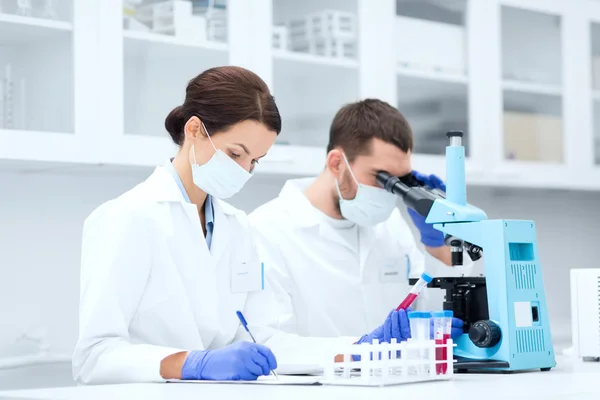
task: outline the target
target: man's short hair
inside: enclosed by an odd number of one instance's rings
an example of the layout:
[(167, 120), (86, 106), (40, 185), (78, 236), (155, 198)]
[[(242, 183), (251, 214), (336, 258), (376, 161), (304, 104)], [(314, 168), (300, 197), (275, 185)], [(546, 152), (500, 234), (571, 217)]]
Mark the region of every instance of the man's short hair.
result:
[(413, 136), (412, 131), (406, 119), (396, 108), (385, 102), (377, 99), (367, 99), (345, 105), (336, 114), (331, 125), (327, 153), (337, 147), (341, 147), (351, 163), (358, 155), (367, 154), (371, 151), (371, 139), (376, 138), (394, 145), (405, 152), (412, 151), (413, 145)]

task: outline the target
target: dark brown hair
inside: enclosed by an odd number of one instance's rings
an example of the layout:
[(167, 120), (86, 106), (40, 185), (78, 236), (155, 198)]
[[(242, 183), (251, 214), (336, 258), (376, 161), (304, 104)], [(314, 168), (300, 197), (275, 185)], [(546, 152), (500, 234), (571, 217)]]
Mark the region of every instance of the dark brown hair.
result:
[(281, 130), (281, 118), (274, 99), (267, 85), (258, 75), (244, 68), (232, 66), (225, 66), (208, 69), (187, 83), (185, 102), (171, 111), (165, 120), (165, 127), (174, 142), (181, 146), (185, 139), (184, 127), (189, 118), (196, 116), (202, 121), (210, 134), (221, 131), (225, 131), (237, 123), (247, 120), (253, 120), (263, 123), (269, 129), (279, 134)]
[(413, 136), (412, 131), (407, 121), (401, 113), (395, 108), (383, 101), (375, 99), (366, 99), (361, 101), (345, 105), (338, 111), (333, 120), (330, 130), (329, 142), (327, 152), (337, 147), (341, 147), (349, 161), (353, 161), (357, 155), (370, 153), (371, 148), (371, 139), (377, 138), (394, 145), (406, 153), (413, 148)]

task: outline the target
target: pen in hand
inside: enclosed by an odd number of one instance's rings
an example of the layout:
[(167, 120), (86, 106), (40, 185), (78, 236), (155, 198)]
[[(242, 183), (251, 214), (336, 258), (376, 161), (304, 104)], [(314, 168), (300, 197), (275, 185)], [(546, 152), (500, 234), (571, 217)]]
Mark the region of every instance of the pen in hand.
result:
[[(257, 343), (254, 337), (250, 331), (248, 327), (247, 322), (241, 311), (237, 310), (236, 313), (239, 320), (243, 327), (248, 333), (252, 339), (254, 343)], [(278, 376), (274, 370), (271, 370), (271, 371), (277, 380), (278, 380)]]

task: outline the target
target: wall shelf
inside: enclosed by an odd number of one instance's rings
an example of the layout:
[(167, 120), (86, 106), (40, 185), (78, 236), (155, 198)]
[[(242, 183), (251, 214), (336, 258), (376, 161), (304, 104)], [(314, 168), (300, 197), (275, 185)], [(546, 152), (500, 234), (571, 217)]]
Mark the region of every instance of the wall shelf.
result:
[(214, 62), (218, 62), (226, 59), (229, 47), (226, 43), (207, 41), (200, 43), (191, 42), (178, 37), (148, 32), (124, 31), (123, 34), (126, 54), (134, 55), (153, 54), (166, 57), (175, 56), (183, 52), (189, 54), (190, 50), (200, 51), (204, 57), (215, 57)]
[(296, 52), (285, 50), (275, 49), (277, 50), (273, 50), (273, 57), (276, 62), (283, 64), (288, 62), (292, 63), (307, 64), (315, 66), (332, 67), (338, 67), (352, 69), (358, 69), (359, 65), (357, 61), (355, 60), (344, 58), (336, 58), (320, 56), (307, 53)]
[(229, 47), (227, 43), (211, 41), (206, 41), (199, 43), (193, 42), (174, 36), (149, 32), (145, 32), (125, 30), (123, 34), (124, 39), (127, 46), (137, 46), (162, 45), (199, 49), (220, 52), (227, 52)]
[(54, 37), (61, 36), (70, 35), (73, 30), (72, 24), (67, 22), (14, 15), (10, 14), (0, 13), (0, 45), (9, 43), (13, 44), (50, 39)]
[(466, 75), (437, 71), (425, 71), (411, 68), (397, 67), (397, 74), (399, 78), (404, 78), (408, 79), (412, 78), (448, 83), (464, 84), (464, 85), (468, 84), (468, 78)]
[(502, 89), (517, 92), (540, 95), (553, 96), (562, 96), (563, 91), (560, 86), (518, 81), (512, 80), (504, 80), (502, 85)]

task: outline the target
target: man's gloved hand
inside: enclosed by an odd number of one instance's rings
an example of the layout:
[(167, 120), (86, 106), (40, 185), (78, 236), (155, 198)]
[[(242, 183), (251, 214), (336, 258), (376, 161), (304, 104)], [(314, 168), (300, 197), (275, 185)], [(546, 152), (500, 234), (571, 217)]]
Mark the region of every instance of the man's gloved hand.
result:
[[(463, 328), (464, 322), (460, 319), (454, 317), (452, 318), (451, 331), (451, 337), (453, 340), (457, 338), (463, 334), (464, 333)], [(431, 318), (430, 323), (431, 328), (430, 333), (431, 331), (430, 338), (434, 339), (435, 332), (434, 331), (434, 320), (435, 319)]]
[(380, 343), (385, 342), (390, 343), (392, 338), (394, 338), (399, 342), (404, 341), (411, 337), (410, 326), (407, 314), (407, 311), (412, 311), (409, 307), (408, 310), (393, 310), (390, 312), (382, 325), (378, 327), (370, 333), (362, 336), (356, 344), (367, 343), (372, 343), (373, 339), (377, 339)]
[(189, 380), (255, 380), (262, 375), (269, 375), (270, 371), (277, 368), (277, 361), (270, 349), (262, 345), (244, 341), (233, 344), (217, 350), (192, 351), (188, 355), (182, 369), (182, 379)]
[[(425, 222), (425, 218), (413, 210), (408, 207), (408, 212), (415, 226), (419, 229), (421, 236), (421, 241), (425, 246), (432, 247), (440, 247), (444, 245), (444, 234), (432, 227), (434, 226)], [(425, 185), (433, 189), (439, 189), (445, 191), (446, 187), (443, 181), (435, 175), (423, 175), (416, 171), (412, 171), (413, 176), (417, 179), (425, 183)]]

